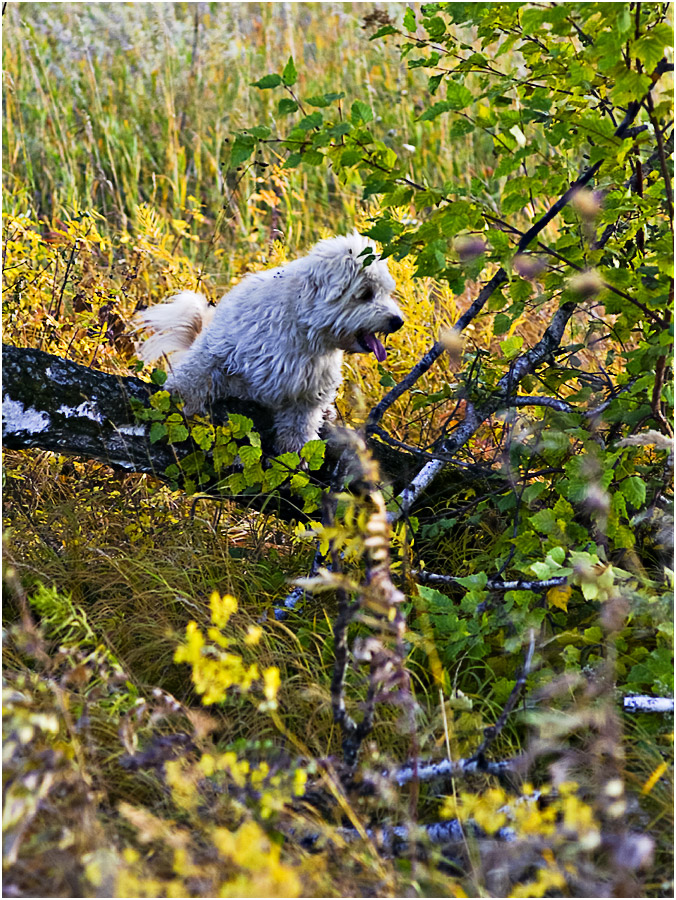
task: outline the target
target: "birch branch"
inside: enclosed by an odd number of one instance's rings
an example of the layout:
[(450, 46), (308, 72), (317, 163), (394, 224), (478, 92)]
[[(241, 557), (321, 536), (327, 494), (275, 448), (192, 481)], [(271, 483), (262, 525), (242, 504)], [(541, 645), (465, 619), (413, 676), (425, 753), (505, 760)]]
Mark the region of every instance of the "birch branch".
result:
[[(397, 785), (402, 786), (416, 779), (421, 782), (428, 782), (443, 779), (472, 776), (480, 774), (490, 774), (498, 777), (518, 771), (522, 761), (520, 756), (508, 759), (493, 762), (474, 758), (468, 759), (461, 758), (454, 761), (447, 759), (432, 761), (421, 760), (415, 767), (413, 763), (408, 763), (397, 768), (379, 773), (378, 778), (394, 781)], [(366, 781), (369, 777), (368, 773), (363, 774)]]
[[(559, 347), (566, 327), (576, 307), (575, 302), (569, 301), (561, 306), (554, 315), (551, 322), (540, 341), (530, 350), (516, 359), (505, 376), (499, 380), (496, 389), (477, 411), (471, 404), (467, 404), (467, 414), (463, 422), (436, 449), (447, 455), (452, 455), (468, 442), (482, 423), (508, 402), (517, 386), (523, 378), (530, 374)], [(434, 461), (426, 464), (412, 481), (396, 499), (397, 508), (388, 514), (391, 523), (409, 512), (414, 502), (433, 482), (444, 468), (444, 462)]]
[[(558, 576), (547, 579), (539, 580), (516, 580), (506, 581), (495, 579), (488, 579), (486, 583), (486, 589), (493, 591), (507, 591), (518, 590), (540, 592), (566, 584), (568, 580), (568, 576)], [(424, 570), (412, 570), (411, 575), (419, 581), (431, 584), (439, 583), (448, 585), (459, 584), (461, 580), (454, 576), (428, 572)]]
[(626, 711), (635, 712), (649, 712), (670, 713), (674, 712), (674, 698), (653, 697), (642, 695), (632, 695), (623, 698), (623, 707)]

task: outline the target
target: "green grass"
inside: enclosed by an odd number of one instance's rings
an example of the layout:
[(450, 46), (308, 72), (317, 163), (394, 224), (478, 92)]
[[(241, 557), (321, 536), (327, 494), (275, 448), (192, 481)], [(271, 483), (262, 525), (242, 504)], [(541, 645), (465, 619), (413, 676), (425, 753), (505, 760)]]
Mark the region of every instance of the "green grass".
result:
[[(255, 124), (268, 124), (274, 136), (279, 119), (276, 109), (279, 93), (250, 87), (263, 73), (280, 71), (292, 54), (300, 77), (293, 90), (302, 98), (329, 90), (344, 90), (346, 111), (356, 98), (371, 100), (382, 114), (373, 125), (374, 134), (415, 162), (416, 177), (440, 183), (450, 179), (467, 184), (472, 174), (483, 172), (488, 144), (471, 137), (451, 138), (442, 123), (417, 123), (418, 104), (428, 99), (425, 76), (405, 66), (393, 42), (369, 42), (361, 21), (368, 8), (359, 5), (310, 3), (288, 8), (281, 4), (51, 4), (8, 5), (3, 22), (6, 112), (3, 121), (5, 186), (10, 189), (9, 203), (32, 207), (39, 215), (59, 216), (62, 211), (96, 206), (116, 231), (135, 225), (136, 206), (147, 201), (171, 218), (184, 219), (187, 211), (200, 206), (206, 218), (200, 233), (210, 235), (218, 224), (218, 240), (225, 248), (242, 241), (266, 242), (271, 218), (257, 216), (249, 199), (255, 186), (280, 193), (280, 223), (289, 243), (309, 243), (323, 226), (335, 231), (351, 226), (362, 205), (355, 190), (339, 184), (326, 169), (287, 173), (275, 184), (271, 168), (229, 172), (229, 142), (234, 131)], [(272, 166), (281, 158), (274, 142), (268, 145), (265, 162)], [(400, 12), (399, 4), (390, 4), (393, 15)]]

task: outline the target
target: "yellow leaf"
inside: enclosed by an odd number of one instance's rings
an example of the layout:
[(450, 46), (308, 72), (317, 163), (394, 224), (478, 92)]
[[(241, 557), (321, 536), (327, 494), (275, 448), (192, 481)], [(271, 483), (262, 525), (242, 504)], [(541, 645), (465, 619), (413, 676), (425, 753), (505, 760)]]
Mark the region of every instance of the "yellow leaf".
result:
[(572, 592), (572, 588), (568, 585), (564, 585), (560, 587), (557, 586), (550, 589), (547, 594), (547, 599), (549, 606), (553, 606), (559, 608), (565, 612), (567, 612), (567, 607), (570, 596)]
[(649, 793), (661, 777), (666, 771), (668, 767), (666, 763), (662, 762), (657, 767), (646, 781), (642, 787), (641, 792), (644, 795)]

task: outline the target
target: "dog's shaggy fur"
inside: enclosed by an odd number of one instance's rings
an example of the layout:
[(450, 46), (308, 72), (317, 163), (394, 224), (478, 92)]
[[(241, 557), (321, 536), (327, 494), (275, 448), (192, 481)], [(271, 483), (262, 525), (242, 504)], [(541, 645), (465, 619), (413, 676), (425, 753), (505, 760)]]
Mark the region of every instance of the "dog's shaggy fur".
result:
[[(249, 275), (222, 298), (214, 310), (199, 293), (182, 292), (168, 302), (147, 309), (138, 315), (142, 324), (155, 332), (138, 350), (145, 362), (178, 351), (165, 387), (183, 398), (185, 413), (205, 412), (212, 400), (229, 396), (253, 400), (274, 410), (277, 452), (299, 450), (306, 441), (317, 438), (323, 421), (334, 416), (333, 404), (341, 379), (343, 352), (373, 353), (381, 363), (387, 354), (376, 333), (389, 334), (403, 326), (403, 314), (390, 295), (395, 285), (386, 265), (367, 240), (356, 233), (319, 242), (306, 256), (281, 267)], [(375, 258), (365, 267), (363, 252), (367, 248)]]

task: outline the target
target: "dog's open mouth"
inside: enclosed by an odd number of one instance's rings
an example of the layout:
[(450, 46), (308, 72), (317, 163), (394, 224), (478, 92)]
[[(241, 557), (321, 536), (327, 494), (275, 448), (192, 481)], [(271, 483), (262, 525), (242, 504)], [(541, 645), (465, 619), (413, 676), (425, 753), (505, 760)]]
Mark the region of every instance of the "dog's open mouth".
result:
[(386, 360), (387, 352), (384, 346), (376, 336), (375, 334), (365, 332), (357, 335), (357, 341), (364, 350), (366, 352), (372, 352), (380, 363)]

